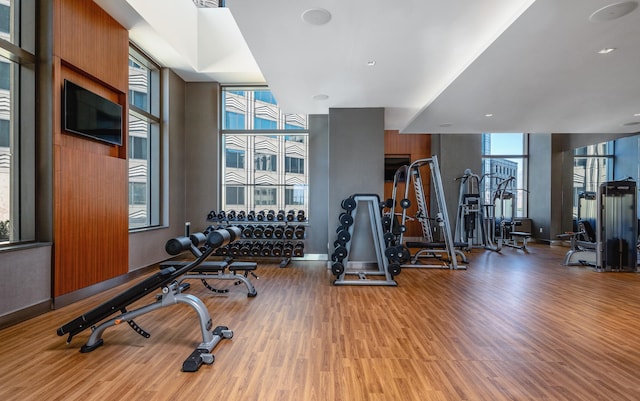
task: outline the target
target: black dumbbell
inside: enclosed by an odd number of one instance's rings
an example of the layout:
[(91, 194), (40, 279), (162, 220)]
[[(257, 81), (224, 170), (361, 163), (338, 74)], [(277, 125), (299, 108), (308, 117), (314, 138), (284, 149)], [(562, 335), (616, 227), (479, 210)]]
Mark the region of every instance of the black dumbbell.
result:
[(251, 253), (251, 243), (249, 242), (243, 242), (240, 247), (240, 255), (245, 256), (249, 256)]
[(258, 221), (264, 221), (266, 219), (266, 215), (265, 211), (259, 211), (256, 215), (257, 222)]
[(306, 220), (305, 210), (298, 210), (297, 215), (296, 217), (297, 221), (302, 222)]
[(250, 252), (252, 256), (260, 256), (262, 247), (262, 243), (258, 242), (254, 242), (251, 247), (251, 251)]
[(263, 234), (265, 238), (272, 238), (274, 233), (274, 227), (273, 225), (269, 225), (265, 227), (263, 231)]
[(283, 247), (282, 243), (275, 243), (272, 248), (271, 251), (271, 255), (274, 256), (280, 256), (282, 255)]
[(337, 240), (342, 246), (346, 245), (346, 243), (350, 241), (351, 237), (351, 236), (348, 230), (341, 229), (337, 234)]
[(302, 257), (304, 254), (304, 243), (300, 242), (299, 242), (294, 245), (293, 254), (294, 257)]
[(284, 230), (281, 226), (277, 226), (274, 228), (273, 237), (279, 239), (280, 239), (284, 237)]
[(293, 253), (293, 244), (289, 243), (285, 243), (282, 249), (282, 254), (286, 257), (291, 257)]
[(256, 216), (255, 211), (252, 210), (248, 212), (246, 218), (249, 221), (254, 221), (256, 220)]
[(236, 220), (239, 221), (244, 221), (246, 219), (246, 215), (245, 211), (239, 211), (236, 215)]
[(334, 264), (333, 262), (331, 269), (332, 273), (336, 276), (339, 276), (344, 273), (344, 265), (340, 262), (335, 262)]
[(248, 226), (244, 226), (242, 230), (242, 234), (243, 238), (252, 238), (253, 236), (253, 226), (247, 225)]
[(294, 237), (297, 239), (304, 239), (305, 233), (305, 227), (303, 226), (296, 226), (296, 228), (294, 230)]
[(264, 256), (271, 256), (272, 244), (268, 243), (263, 244), (263, 245), (261, 249), (261, 255)]
[(274, 210), (269, 210), (266, 215), (267, 222), (268, 221), (274, 221), (276, 217), (276, 214)]
[(255, 226), (253, 230), (253, 237), (256, 238), (262, 238), (264, 233), (264, 228), (261, 226)]
[(353, 197), (349, 197), (344, 199), (343, 199), (341, 203), (341, 207), (345, 210), (350, 212), (351, 211), (356, 208), (356, 202), (354, 198)]
[(287, 226), (284, 230), (284, 237), (287, 239), (293, 239), (295, 230), (294, 229), (292, 226)]
[(353, 218), (350, 214), (346, 212), (342, 212), (339, 216), (340, 225), (348, 227), (352, 225), (353, 223)]
[(276, 216), (276, 220), (279, 221), (284, 221), (286, 216), (286, 214), (284, 210), (279, 210)]
[(208, 214), (207, 216), (207, 220), (211, 221), (216, 219), (217, 215), (216, 211), (215, 210), (211, 210)]
[(286, 220), (290, 222), (295, 220), (295, 212), (294, 210), (290, 210), (287, 212), (286, 219)]

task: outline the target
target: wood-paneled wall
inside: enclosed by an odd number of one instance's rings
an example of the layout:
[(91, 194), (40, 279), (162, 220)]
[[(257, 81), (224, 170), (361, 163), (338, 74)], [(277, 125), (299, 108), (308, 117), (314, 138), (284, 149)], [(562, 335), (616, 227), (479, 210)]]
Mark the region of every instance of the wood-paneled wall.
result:
[[(53, 297), (55, 298), (126, 273), (128, 269), (128, 211), (127, 136), (128, 32), (92, 1), (80, 0), (56, 0), (54, 4), (54, 122), (53, 126), (54, 160), (54, 242)], [(66, 78), (79, 85), (123, 106), (123, 146), (102, 143), (66, 132), (62, 127), (62, 115), (63, 83)]]
[[(401, 134), (396, 130), (385, 130), (384, 146), (385, 150), (385, 157), (394, 156), (403, 156), (408, 158), (413, 161), (431, 156), (431, 138), (429, 134)], [(421, 225), (415, 221), (408, 221), (406, 225), (407, 229), (406, 236), (413, 237), (420, 237), (422, 234)], [(414, 217), (417, 211), (414, 189), (410, 187), (409, 194), (409, 198), (411, 202), (411, 206), (408, 210), (407, 214)], [(426, 204), (429, 205), (429, 201), (430, 175), (426, 172), (423, 176), (423, 181), (425, 186)], [(392, 198), (393, 182), (385, 182), (384, 187), (384, 191), (385, 199)], [(397, 199), (402, 199), (404, 191), (404, 185), (399, 185), (397, 192)]]

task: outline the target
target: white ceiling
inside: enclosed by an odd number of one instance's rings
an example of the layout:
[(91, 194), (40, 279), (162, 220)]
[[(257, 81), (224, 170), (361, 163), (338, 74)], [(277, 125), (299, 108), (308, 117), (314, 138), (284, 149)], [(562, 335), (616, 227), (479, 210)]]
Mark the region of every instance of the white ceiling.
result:
[[(130, 37), (162, 64), (173, 69), (186, 81), (218, 81), (224, 84), (268, 83), (280, 106), (288, 113), (327, 114), (329, 108), (354, 107), (384, 107), (386, 128), (408, 133), (551, 132), (558, 133), (624, 133), (640, 131), (640, 7), (622, 17), (594, 23), (588, 18), (598, 10), (620, 0), (342, 0), (227, 0), (227, 9), (197, 9), (191, 0), (94, 0), (130, 31)], [(302, 19), (302, 14), (313, 7), (329, 10), (332, 19), (325, 25), (312, 25)], [(623, 6), (606, 9), (600, 16), (611, 19)], [(607, 55), (597, 54), (601, 48), (617, 48)], [(327, 99), (316, 101), (317, 95), (327, 95)]]

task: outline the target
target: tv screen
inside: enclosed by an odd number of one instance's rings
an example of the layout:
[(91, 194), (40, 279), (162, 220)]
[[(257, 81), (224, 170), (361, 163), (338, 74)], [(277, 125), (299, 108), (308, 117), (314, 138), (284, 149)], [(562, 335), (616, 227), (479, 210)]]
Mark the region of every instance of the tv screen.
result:
[(77, 85), (70, 81), (64, 80), (64, 129), (70, 132), (88, 137), (111, 144), (122, 145), (122, 106)]
[[(407, 166), (411, 164), (410, 157), (406, 156), (385, 156), (385, 162), (384, 181), (394, 181), (394, 176), (397, 170), (401, 167), (406, 165)], [(404, 180), (404, 176), (399, 179)]]

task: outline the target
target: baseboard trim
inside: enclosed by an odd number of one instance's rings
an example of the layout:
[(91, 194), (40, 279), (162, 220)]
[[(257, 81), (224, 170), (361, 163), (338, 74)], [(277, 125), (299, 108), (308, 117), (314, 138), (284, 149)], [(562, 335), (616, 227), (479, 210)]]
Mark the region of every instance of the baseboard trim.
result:
[(156, 268), (157, 270), (157, 265), (152, 265), (147, 267), (135, 270), (120, 276), (115, 277), (87, 287), (53, 298), (52, 303), (52, 309), (57, 309), (71, 304), (99, 293), (128, 282), (145, 274)]
[(35, 317), (46, 313), (51, 310), (52, 301), (53, 300), (49, 299), (11, 313), (1, 316), (0, 317), (0, 330)]

